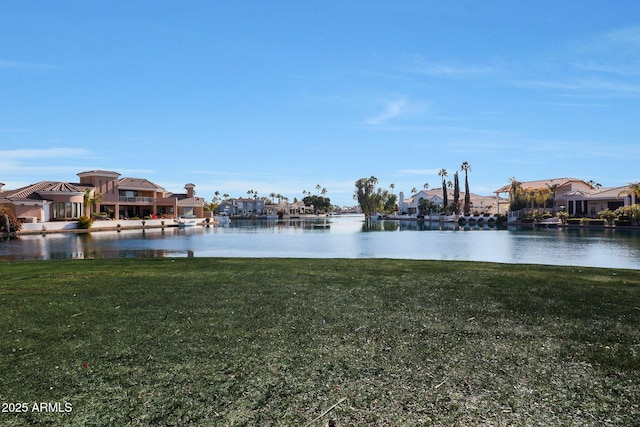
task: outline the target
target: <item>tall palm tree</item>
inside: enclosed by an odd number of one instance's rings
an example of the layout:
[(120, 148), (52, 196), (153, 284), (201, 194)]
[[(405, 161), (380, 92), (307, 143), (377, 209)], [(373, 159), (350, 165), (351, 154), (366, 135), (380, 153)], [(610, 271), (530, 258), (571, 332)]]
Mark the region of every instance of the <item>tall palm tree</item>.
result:
[(459, 211), (459, 179), (458, 172), (457, 170), (454, 174), (454, 182), (453, 203), (453, 213), (458, 215)]
[(447, 170), (443, 168), (438, 173), (438, 175), (442, 177), (442, 182), (443, 202), (443, 207), (445, 210), (448, 204), (448, 198), (447, 191), (446, 182), (445, 178), (448, 174)]
[(414, 186), (411, 190), (412, 195), (416, 195), (414, 194), (417, 193), (417, 188), (415, 187)]
[(465, 194), (464, 209), (464, 213), (469, 213), (470, 211), (470, 196), (468, 178), (468, 172), (471, 171), (471, 167), (469, 163), (465, 160), (461, 165), (461, 171), (465, 171)]
[(392, 194), (393, 194), (395, 188), (395, 184), (393, 182), (392, 184), (391, 182), (390, 187)]
[(429, 183), (427, 181), (426, 183), (424, 183), (423, 187), (426, 191), (429, 187)]
[(317, 184), (316, 187), (315, 187), (318, 192), (318, 196), (320, 193), (320, 189), (322, 188), (320, 184)]

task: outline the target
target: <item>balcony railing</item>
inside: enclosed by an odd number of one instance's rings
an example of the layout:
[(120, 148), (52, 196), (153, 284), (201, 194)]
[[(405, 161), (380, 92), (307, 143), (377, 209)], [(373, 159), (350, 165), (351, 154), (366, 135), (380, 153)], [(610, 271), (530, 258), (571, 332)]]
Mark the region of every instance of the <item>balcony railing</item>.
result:
[(155, 199), (152, 197), (135, 197), (119, 196), (118, 200), (121, 202), (138, 203), (154, 203)]

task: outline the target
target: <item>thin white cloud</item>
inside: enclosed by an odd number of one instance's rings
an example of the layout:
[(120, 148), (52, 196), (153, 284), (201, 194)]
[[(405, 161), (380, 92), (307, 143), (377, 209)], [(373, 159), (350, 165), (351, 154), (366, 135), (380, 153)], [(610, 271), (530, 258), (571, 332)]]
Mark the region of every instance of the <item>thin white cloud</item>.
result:
[(62, 147), (62, 148), (31, 149), (22, 149), (0, 150), (0, 158), (4, 159), (25, 160), (31, 159), (50, 158), (54, 157), (58, 158), (63, 157), (87, 157), (91, 155), (91, 152), (82, 148), (66, 148)]
[(520, 80), (511, 82), (516, 86), (531, 89), (546, 89), (559, 90), (590, 97), (615, 97), (634, 98), (640, 96), (640, 84), (596, 78), (566, 78), (561, 80)]
[(588, 42), (584, 43), (581, 50), (584, 51), (600, 51), (608, 53), (616, 53), (622, 51), (636, 51), (640, 50), (640, 26), (633, 26), (616, 29), (603, 34)]
[(637, 98), (640, 94), (640, 84), (637, 79), (640, 74), (640, 26), (616, 29), (606, 33), (597, 34), (586, 40), (582, 39), (569, 43), (552, 58), (548, 58), (531, 64), (529, 69), (537, 74), (531, 78), (514, 79), (510, 81), (513, 86), (537, 90), (553, 90), (556, 94), (596, 98)]
[(33, 70), (42, 69), (55, 69), (56, 67), (52, 65), (48, 64), (27, 62), (16, 61), (4, 60), (0, 59), (0, 69), (18, 69), (22, 70), (29, 69)]
[(441, 63), (432, 61), (428, 61), (418, 55), (414, 55), (406, 60), (406, 65), (401, 67), (404, 71), (428, 76), (444, 78), (463, 78), (472, 77), (494, 73), (499, 69), (493, 65), (465, 64)]
[(398, 172), (402, 174), (415, 175), (437, 175), (439, 169), (403, 169)]
[(406, 98), (402, 97), (387, 103), (383, 112), (375, 116), (366, 119), (366, 123), (374, 126), (379, 125), (399, 116), (405, 111), (407, 104)]

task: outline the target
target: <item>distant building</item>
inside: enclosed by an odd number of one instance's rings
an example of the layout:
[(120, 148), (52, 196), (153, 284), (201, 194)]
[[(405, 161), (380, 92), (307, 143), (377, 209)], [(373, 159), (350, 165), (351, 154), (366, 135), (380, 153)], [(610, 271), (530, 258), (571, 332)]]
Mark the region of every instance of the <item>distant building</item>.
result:
[[(400, 191), (398, 201), (398, 211), (402, 214), (414, 215), (419, 213), (419, 206), (423, 199), (433, 202), (438, 208), (442, 208), (444, 204), (442, 189), (440, 187), (428, 190), (422, 190), (408, 198), (404, 198), (404, 193)], [(499, 199), (494, 196), (481, 196), (470, 192), (470, 207), (471, 213), (478, 213), (482, 214), (489, 213), (493, 214), (498, 212), (498, 200), (501, 203), (506, 203), (505, 199)], [(465, 194), (462, 190), (459, 194), (458, 205), (462, 211), (464, 205)], [(452, 190), (447, 190), (448, 204), (452, 205), (454, 199)]]

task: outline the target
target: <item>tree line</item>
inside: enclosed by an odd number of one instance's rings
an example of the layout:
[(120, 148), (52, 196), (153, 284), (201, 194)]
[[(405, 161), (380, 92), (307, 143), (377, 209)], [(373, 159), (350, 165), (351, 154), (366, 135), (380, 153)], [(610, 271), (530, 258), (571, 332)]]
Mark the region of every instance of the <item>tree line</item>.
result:
[[(353, 197), (358, 203), (362, 212), (367, 216), (371, 216), (377, 212), (386, 213), (392, 213), (397, 211), (397, 197), (393, 192), (395, 184), (390, 185), (392, 192), (376, 187), (378, 180), (374, 175), (368, 178), (361, 178), (355, 182), (355, 189)], [(444, 168), (439, 170), (438, 174), (442, 180), (441, 186), (443, 203), (442, 210), (452, 212), (457, 214), (461, 211), (460, 200), (460, 189), (458, 171), (453, 174), (453, 181), (447, 181), (448, 171)], [(471, 170), (471, 166), (466, 160), (461, 164), (460, 171), (465, 172), (465, 192), (464, 203), (461, 210), (466, 214), (470, 213), (471, 207), (468, 175)], [(419, 207), (421, 214), (430, 213), (438, 209), (434, 202), (427, 200), (422, 200)], [(449, 203), (448, 191), (453, 188), (453, 201)], [(414, 187), (411, 191), (414, 195), (419, 191)], [(429, 188), (429, 184), (425, 183), (423, 187), (425, 190)]]

